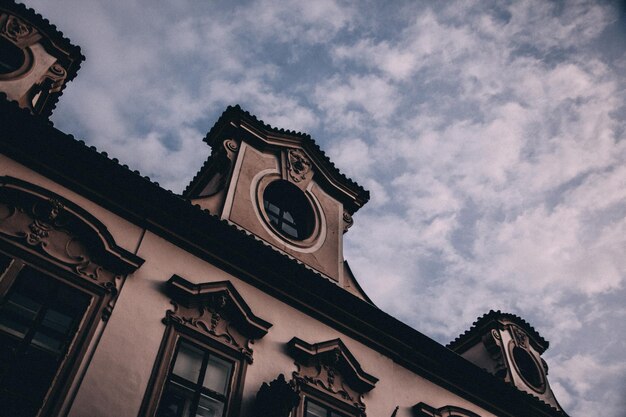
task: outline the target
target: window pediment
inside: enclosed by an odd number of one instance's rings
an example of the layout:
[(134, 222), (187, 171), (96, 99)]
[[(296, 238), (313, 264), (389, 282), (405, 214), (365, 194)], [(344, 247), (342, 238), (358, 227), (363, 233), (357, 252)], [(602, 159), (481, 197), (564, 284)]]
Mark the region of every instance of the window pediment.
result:
[(479, 415), (471, 411), (458, 407), (449, 405), (436, 409), (422, 402), (420, 402), (413, 407), (413, 412), (416, 417), (480, 417)]
[(336, 339), (314, 344), (310, 344), (298, 338), (292, 338), (288, 345), (289, 350), (296, 361), (297, 370), (293, 375), (296, 384), (301, 391), (313, 388), (320, 391), (353, 407), (359, 411), (359, 415), (365, 415), (365, 405), (363, 401), (363, 395), (373, 389), (378, 379), (364, 371), (356, 359), (340, 339)]
[(0, 177), (0, 237), (22, 247), (51, 259), (81, 276), (100, 281), (100, 276), (105, 274), (103, 268), (113, 274), (125, 275), (137, 269), (143, 262), (141, 258), (117, 246), (112, 236), (101, 222), (77, 205), (58, 195), (42, 188), (11, 177)]
[(173, 275), (167, 283), (168, 291), (171, 295), (174, 309), (167, 312), (166, 321), (172, 321), (199, 332), (224, 345), (238, 351), (251, 363), (253, 350), (250, 345), (254, 340), (262, 338), (268, 331), (272, 324), (256, 316), (231, 283), (227, 281), (213, 282), (195, 284), (177, 275)]

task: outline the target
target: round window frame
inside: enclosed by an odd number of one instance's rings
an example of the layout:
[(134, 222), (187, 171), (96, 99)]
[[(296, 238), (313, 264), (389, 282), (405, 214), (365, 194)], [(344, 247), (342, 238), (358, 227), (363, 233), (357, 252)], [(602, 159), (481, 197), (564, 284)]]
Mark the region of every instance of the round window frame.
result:
[[(283, 178), (276, 173), (265, 175), (258, 181), (256, 189), (256, 201), (257, 211), (263, 222), (266, 229), (270, 231), (271, 235), (282, 243), (298, 251), (310, 251), (319, 247), (325, 234), (325, 226), (322, 214), (322, 210), (317, 200), (311, 194), (308, 190), (303, 190), (295, 184)], [(268, 186), (278, 181), (284, 181), (299, 189), (302, 193), (310, 207), (313, 214), (312, 223), (312, 230), (308, 238), (302, 240), (291, 238), (277, 228), (270, 220), (264, 206), (264, 194)]]
[[(29, 73), (32, 68), (33, 60), (34, 62), (33, 54), (29, 47), (24, 48), (20, 48), (15, 45), (22, 52), (23, 56), (23, 61), (20, 67), (10, 72), (4, 73), (0, 73), (0, 80), (4, 81), (15, 80), (23, 77)], [(13, 43), (5, 37), (3, 37), (6, 42)]]
[[(545, 393), (547, 386), (546, 379), (543, 367), (529, 350), (521, 347), (517, 345), (514, 341), (510, 341), (508, 348), (510, 359), (516, 372), (520, 377), (525, 384), (534, 391), (540, 394)], [(534, 384), (529, 381), (520, 368), (515, 358), (514, 349), (516, 348), (520, 349), (528, 355), (532, 362), (535, 366), (538, 373), (539, 378), (541, 381), (539, 386)]]

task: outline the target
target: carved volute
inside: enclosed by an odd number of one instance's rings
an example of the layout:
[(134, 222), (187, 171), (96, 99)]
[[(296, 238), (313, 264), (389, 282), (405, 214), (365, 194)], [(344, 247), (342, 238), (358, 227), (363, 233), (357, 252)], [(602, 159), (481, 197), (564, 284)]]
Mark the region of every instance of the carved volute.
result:
[(168, 311), (165, 319), (166, 323), (175, 323), (196, 332), (200, 333), (243, 356), (248, 362), (252, 364), (253, 350), (251, 346), (254, 341), (263, 337), (272, 325), (264, 320), (254, 315), (248, 306), (230, 282), (226, 281), (194, 284), (175, 274), (168, 282), (168, 291), (172, 298), (173, 309)]
[(351, 408), (355, 414), (362, 417), (366, 417), (366, 406), (363, 400), (363, 395), (373, 389), (378, 379), (364, 371), (358, 362), (340, 339), (336, 339), (312, 345), (298, 338), (293, 338), (288, 344), (289, 351), (295, 359), (296, 370), (293, 374), (293, 379), (292, 383), (297, 392), (316, 392), (339, 401)]
[(57, 266), (86, 281), (87, 285), (99, 287), (106, 295), (106, 307), (102, 314), (104, 320), (108, 319), (122, 284), (123, 278), (142, 264), (143, 260), (135, 255), (117, 246), (105, 226), (84, 210), (62, 197), (36, 186), (11, 177), (0, 177), (0, 240), (15, 248), (19, 248), (25, 253), (31, 253), (38, 257), (43, 258)]
[(0, 3), (0, 75), (0, 91), (6, 94), (8, 98), (18, 102), (21, 107), (28, 109), (35, 114), (50, 115), (66, 83), (73, 79), (83, 59), (79, 48), (73, 45), (52, 25), (32, 10), (8, 0)]

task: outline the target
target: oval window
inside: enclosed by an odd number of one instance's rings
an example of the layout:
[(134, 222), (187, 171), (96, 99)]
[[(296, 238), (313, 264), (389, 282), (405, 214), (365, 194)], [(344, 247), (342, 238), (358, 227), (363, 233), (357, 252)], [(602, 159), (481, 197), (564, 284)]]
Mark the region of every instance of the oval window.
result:
[(527, 383), (536, 388), (541, 388), (543, 385), (543, 379), (541, 375), (541, 372), (534, 358), (525, 350), (517, 346), (515, 346), (512, 351), (514, 360), (521, 375)]
[(26, 59), (24, 51), (5, 38), (0, 35), (0, 74), (9, 74), (19, 70), (23, 66)]
[(278, 180), (269, 184), (265, 189), (263, 196), (263, 207), (271, 225), (277, 232), (290, 239), (300, 240), (304, 240), (311, 236), (313, 232), (315, 224), (315, 217), (313, 209), (309, 201), (303, 192), (296, 186), (285, 180)]

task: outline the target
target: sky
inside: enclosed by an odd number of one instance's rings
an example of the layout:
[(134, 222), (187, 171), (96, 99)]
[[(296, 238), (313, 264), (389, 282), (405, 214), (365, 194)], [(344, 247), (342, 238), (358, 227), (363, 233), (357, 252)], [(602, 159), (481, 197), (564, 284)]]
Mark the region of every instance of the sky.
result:
[(626, 3), (622, 1), (353, 1), (331, 0), (302, 1), (124, 0), (23, 0), (46, 17), (83, 50), (86, 59), (75, 80), (68, 85), (52, 117), (56, 127), (89, 143), (175, 192), (181, 192), (210, 153), (202, 139), (227, 105), (237, 104), (273, 126), (309, 133), (344, 173), (371, 191), (371, 201), (354, 216), (355, 224), (345, 236), (345, 257), (365, 290), (379, 307), (444, 345), (470, 326), (476, 318), (492, 309), (515, 313), (530, 322), (551, 345), (543, 356), (550, 366), (549, 381), (561, 405), (573, 417), (626, 417), (626, 49)]

